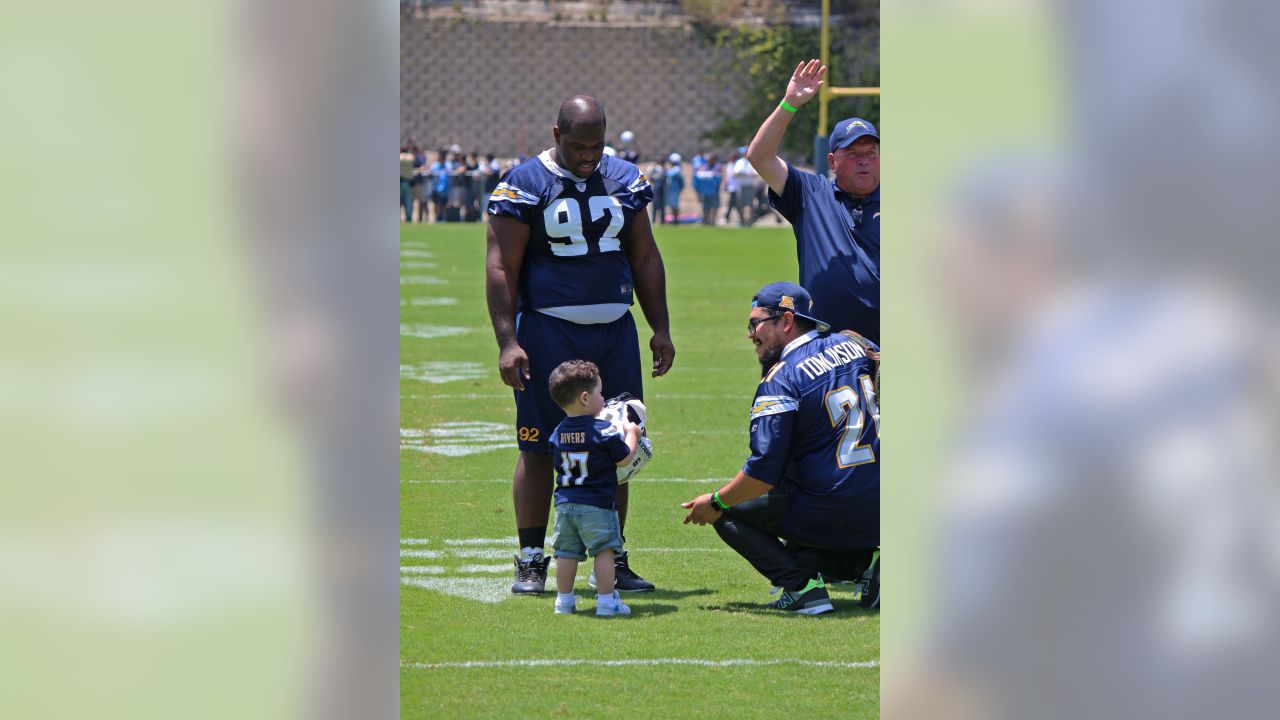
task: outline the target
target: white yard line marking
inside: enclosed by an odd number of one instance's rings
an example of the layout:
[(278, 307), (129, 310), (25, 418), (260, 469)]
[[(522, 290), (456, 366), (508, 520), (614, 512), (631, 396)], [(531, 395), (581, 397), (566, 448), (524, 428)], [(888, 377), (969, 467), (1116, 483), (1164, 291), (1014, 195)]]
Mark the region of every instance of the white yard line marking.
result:
[(496, 399), (511, 402), (511, 389), (504, 387), (488, 393), (447, 393), (424, 395), (404, 394), (401, 398), (410, 399)]
[(435, 454), (450, 457), (461, 457), (498, 450), (518, 448), (516, 443), (498, 443), (500, 444), (478, 445), (448, 444), (425, 446), (402, 445), (401, 450)]
[(515, 448), (516, 444), (509, 439), (509, 426), (504, 424), (477, 422), (448, 422), (429, 429), (400, 428), (401, 450), (430, 453), (453, 457), (465, 456), (498, 450)]
[(401, 577), (401, 584), (436, 591), (466, 599), (488, 603), (498, 603), (513, 597), (507, 582), (498, 582), (491, 578), (447, 578), (425, 577)]
[(513, 572), (513, 563), (506, 563), (497, 565), (462, 565), (455, 570), (460, 573), (491, 573), (508, 574)]
[(401, 306), (407, 305), (416, 306), (452, 306), (458, 304), (458, 299), (450, 297), (414, 297), (416, 298), (401, 299)]
[(744, 397), (740, 394), (696, 394), (674, 393), (653, 393), (651, 396), (646, 394), (646, 402), (655, 398), (660, 399), (687, 399), (710, 400), (732, 400), (741, 401)]
[(794, 659), (735, 659), (711, 660), (692, 658), (654, 658), (650, 659), (531, 659), (484, 661), (466, 661), (431, 663), (402, 662), (400, 667), (408, 669), (496, 668), (521, 667), (555, 667), (589, 665), (594, 666), (693, 666), (716, 667), (796, 665), (806, 667), (826, 667), (846, 669), (870, 669), (879, 667), (879, 660), (859, 661), (829, 661)]
[(399, 571), (403, 574), (428, 574), (435, 575), (446, 573), (446, 568), (442, 566), (402, 566)]
[(472, 328), (461, 327), (441, 326), (422, 324), (400, 324), (400, 333), (401, 337), (412, 337), (424, 339), (435, 339), (456, 336), (471, 333)]
[(400, 557), (405, 558), (420, 558), (437, 559), (443, 557), (443, 551), (433, 550), (400, 550)]
[[(400, 379), (414, 380), (436, 384), (441, 384), (465, 380), (481, 380), (490, 377), (491, 370), (488, 366), (475, 362), (424, 362), (416, 364), (400, 364)], [(504, 425), (501, 429), (506, 430), (509, 426)], [(500, 393), (494, 393), (495, 397)]]
[[(716, 478), (649, 478), (639, 474), (633, 482), (638, 484), (659, 483), (702, 484), (718, 483), (722, 485), (728, 481), (728, 476)], [(401, 484), (468, 484), (472, 483), (511, 484), (512, 478), (498, 478), (494, 479), (403, 479)]]
[(489, 559), (509, 559), (514, 556), (515, 552), (511, 549), (492, 550), (482, 549), (451, 549), (447, 551), (452, 557), (459, 557)]
[(645, 547), (628, 546), (626, 551), (641, 553), (680, 553), (693, 552), (697, 553), (714, 552), (728, 552), (732, 548), (724, 547), (700, 548), (691, 547), (675, 548)]
[(421, 275), (405, 275), (400, 278), (400, 285), (439, 285), (448, 284), (448, 281), (435, 276)]
[(416, 545), (426, 545), (430, 544), (429, 539), (423, 538), (403, 538), (399, 541), (401, 545), (415, 546)]
[[(503, 386), (490, 393), (434, 393), (429, 396), (405, 396), (410, 398), (423, 397), (429, 397), (435, 399), (484, 399), (494, 397), (502, 397), (510, 399), (510, 389)], [(741, 399), (741, 396), (664, 395), (656, 395), (656, 397), (665, 400), (698, 399)], [(741, 430), (687, 430), (679, 433), (684, 434), (741, 434)], [(487, 374), (489, 367), (485, 365)], [(744, 418), (746, 414), (744, 410), (743, 414)]]
[(499, 538), (474, 538), (452, 539), (444, 539), (445, 545), (497, 545), (505, 547), (513, 546), (518, 543), (518, 537), (514, 536)]

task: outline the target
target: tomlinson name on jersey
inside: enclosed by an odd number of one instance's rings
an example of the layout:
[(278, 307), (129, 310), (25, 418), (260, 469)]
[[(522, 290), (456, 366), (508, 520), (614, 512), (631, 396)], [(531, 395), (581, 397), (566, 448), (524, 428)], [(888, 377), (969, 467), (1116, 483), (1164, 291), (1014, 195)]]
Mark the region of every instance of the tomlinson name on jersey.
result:
[(822, 352), (813, 355), (797, 364), (796, 367), (804, 372), (811, 380), (842, 365), (850, 363), (866, 356), (861, 347), (851, 342), (834, 345)]

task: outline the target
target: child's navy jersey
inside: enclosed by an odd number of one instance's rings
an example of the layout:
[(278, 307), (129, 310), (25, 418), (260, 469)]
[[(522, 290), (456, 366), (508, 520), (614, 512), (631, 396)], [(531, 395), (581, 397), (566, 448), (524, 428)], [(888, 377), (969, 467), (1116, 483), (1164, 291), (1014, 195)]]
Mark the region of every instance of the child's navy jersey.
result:
[(790, 499), (784, 526), (787, 535), (801, 542), (836, 549), (854, 549), (879, 546), (879, 412), (872, 380), (874, 365), (859, 346), (840, 334), (820, 334), (815, 331), (794, 340), (785, 348), (781, 359), (759, 384), (750, 417), (750, 457), (742, 469), (747, 475), (775, 486), (783, 485)]
[(550, 149), (508, 171), (490, 197), (488, 211), (490, 215), (514, 217), (530, 226), (530, 235), (519, 282), (518, 311), (587, 305), (632, 304), (633, 294), (631, 269), (619, 239), (627, 236), (633, 216), (651, 201), (654, 193), (647, 178), (635, 165), (612, 156), (603, 156), (596, 172), (586, 179), (578, 178), (552, 160)]
[(550, 439), (553, 462), (556, 466), (556, 480), (555, 501), (556, 505), (568, 502), (613, 509), (617, 484), (617, 463), (629, 456), (631, 452), (623, 436), (608, 422), (584, 415), (565, 418), (556, 428)]

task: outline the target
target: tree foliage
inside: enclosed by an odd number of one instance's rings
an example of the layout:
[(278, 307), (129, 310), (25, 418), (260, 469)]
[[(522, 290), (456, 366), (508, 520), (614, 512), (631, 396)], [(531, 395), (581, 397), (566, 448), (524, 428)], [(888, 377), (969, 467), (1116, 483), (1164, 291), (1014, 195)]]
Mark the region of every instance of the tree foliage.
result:
[[(764, 26), (726, 25), (704, 29), (704, 39), (723, 51), (721, 71), (734, 84), (741, 99), (740, 112), (718, 114), (718, 124), (702, 135), (708, 140), (733, 146), (746, 144), (783, 97), (788, 80), (798, 63), (820, 56), (820, 29), (781, 24)], [(879, 86), (879, 29), (877, 21), (850, 15), (838, 20), (833, 18), (829, 39), (831, 56), (826, 83), (831, 87)], [(799, 112), (784, 137), (781, 153), (787, 159), (808, 163), (812, 155), (813, 141), (819, 117), (818, 102), (815, 98)], [(880, 127), (879, 98), (845, 97), (832, 99), (829, 105), (827, 133), (835, 121), (852, 116), (863, 117)]]

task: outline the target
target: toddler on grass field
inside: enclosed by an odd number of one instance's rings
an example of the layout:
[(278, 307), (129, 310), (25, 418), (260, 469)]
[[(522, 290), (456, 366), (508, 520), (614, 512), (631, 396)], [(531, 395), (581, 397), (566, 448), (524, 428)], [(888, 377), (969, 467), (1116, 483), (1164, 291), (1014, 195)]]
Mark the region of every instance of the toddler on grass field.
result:
[(561, 364), (551, 373), (548, 383), (552, 398), (568, 416), (557, 426), (550, 439), (553, 462), (556, 466), (555, 519), (552, 541), (556, 563), (557, 598), (554, 611), (559, 614), (576, 612), (576, 599), (573, 590), (578, 564), (589, 555), (593, 557), (597, 595), (596, 616), (629, 615), (630, 608), (622, 603), (615, 588), (614, 554), (623, 550), (615, 499), (618, 467), (627, 465), (636, 449), (641, 433), (640, 425), (625, 420), (622, 434), (610, 423), (596, 418), (605, 405), (598, 367), (593, 363), (581, 360), (570, 360)]

